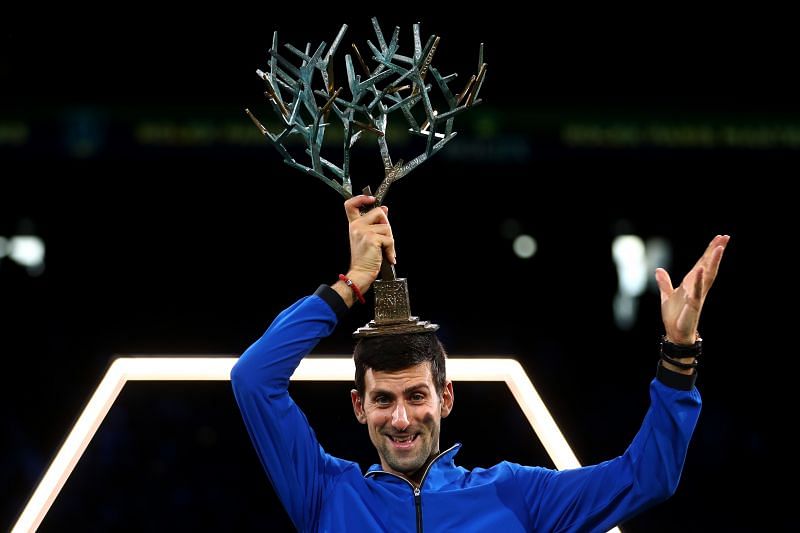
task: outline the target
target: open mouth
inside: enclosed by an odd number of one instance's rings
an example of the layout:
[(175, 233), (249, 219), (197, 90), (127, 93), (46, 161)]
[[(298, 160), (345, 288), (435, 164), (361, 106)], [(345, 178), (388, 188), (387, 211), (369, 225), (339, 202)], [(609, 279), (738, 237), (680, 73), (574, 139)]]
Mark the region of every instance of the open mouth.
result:
[(412, 435), (395, 436), (387, 435), (387, 436), (397, 448), (409, 448), (413, 445), (417, 438), (419, 434), (414, 434)]

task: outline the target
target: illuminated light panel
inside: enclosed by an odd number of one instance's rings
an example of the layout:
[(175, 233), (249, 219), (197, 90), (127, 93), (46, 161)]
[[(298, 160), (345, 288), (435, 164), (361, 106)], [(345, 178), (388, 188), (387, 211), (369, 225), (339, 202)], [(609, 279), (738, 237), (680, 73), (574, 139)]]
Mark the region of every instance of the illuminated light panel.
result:
[[(209, 357), (160, 357), (132, 358), (117, 358), (111, 365), (36, 488), (11, 532), (36, 531), (127, 381), (227, 381), (237, 358)], [(454, 381), (505, 382), (552, 460), (558, 469), (575, 468), (581, 466), (522, 366), (515, 359), (469, 358), (447, 358), (447, 376)], [(291, 379), (301, 381), (352, 381), (355, 369), (352, 357), (310, 357), (303, 359)]]

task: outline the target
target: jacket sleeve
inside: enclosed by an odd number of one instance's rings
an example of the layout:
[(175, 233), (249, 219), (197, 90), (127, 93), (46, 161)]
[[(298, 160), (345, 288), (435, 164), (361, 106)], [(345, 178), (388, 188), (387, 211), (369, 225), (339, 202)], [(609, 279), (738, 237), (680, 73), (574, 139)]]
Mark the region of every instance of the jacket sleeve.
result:
[(325, 470), (329, 457), (322, 449), (305, 416), (288, 394), (289, 380), (302, 359), (315, 347), (319, 340), (332, 332), (337, 322), (337, 316), (327, 299), (320, 298), (319, 291), (314, 295), (303, 298), (277, 316), (264, 335), (248, 348), (233, 367), (231, 377), (234, 394), (253, 444), (275, 490), (296, 527), (301, 531), (311, 530), (318, 519), (321, 500), (327, 485)]
[(674, 494), (679, 481), (689, 442), (699, 416), (701, 402), (698, 390), (682, 391), (669, 387), (654, 379), (650, 387), (651, 404), (641, 428), (628, 448), (622, 456), (596, 465), (560, 471), (538, 468), (520, 467), (515, 473), (531, 515), (533, 529), (537, 531), (579, 531), (604, 532)]

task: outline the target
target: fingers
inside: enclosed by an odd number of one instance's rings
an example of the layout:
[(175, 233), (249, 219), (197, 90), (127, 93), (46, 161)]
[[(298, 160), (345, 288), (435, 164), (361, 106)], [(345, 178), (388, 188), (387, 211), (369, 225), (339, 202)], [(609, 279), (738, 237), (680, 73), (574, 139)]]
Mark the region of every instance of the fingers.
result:
[(394, 245), (394, 240), (390, 233), (388, 236), (384, 236), (381, 240), (381, 246), (383, 249), (384, 254), (384, 258), (392, 264), (396, 264), (396, 255)]
[(392, 264), (396, 264), (396, 255), (394, 241), (391, 226), (388, 220), (388, 207), (380, 205), (381, 209), (374, 209), (364, 215), (362, 219), (365, 224), (369, 224), (369, 229), (376, 234), (388, 237), (388, 240), (382, 240), (381, 244), (384, 249), (385, 256)]
[(723, 246), (718, 246), (712, 251), (712, 255), (709, 260), (707, 265), (704, 269), (704, 289), (703, 298), (707, 294), (710, 288), (713, 284), (717, 275), (724, 248)]
[(695, 267), (700, 266), (708, 266), (708, 264), (712, 259), (715, 249), (720, 246), (725, 247), (731, 237), (727, 235), (716, 235), (711, 241), (700, 258), (695, 265)]
[(386, 223), (377, 223), (375, 224), (366, 225), (361, 228), (353, 231), (360, 232), (367, 234), (368, 233), (373, 233), (385, 236), (392, 236), (391, 226)]
[(344, 202), (344, 206), (349, 223), (356, 220), (361, 216), (360, 208), (365, 205), (372, 205), (376, 200), (375, 196), (358, 195), (350, 198)]
[(697, 269), (695, 275), (695, 279), (692, 287), (691, 296), (692, 299), (698, 301), (696, 302), (701, 302), (704, 294), (703, 292), (704, 280), (704, 271), (703, 266)]
[(359, 195), (350, 198), (344, 202), (344, 206), (349, 223), (364, 218), (364, 222), (369, 224), (380, 223), (388, 223), (388, 206), (380, 206), (381, 209), (371, 209), (362, 215), (361, 210), (362, 206), (373, 204), (377, 199), (373, 196)]
[(391, 264), (396, 265), (396, 254), (394, 240), (391, 234), (391, 229), (389, 234), (390, 240), (384, 245), (385, 257), (389, 260)]
[(383, 254), (392, 264), (396, 264), (396, 255), (391, 226), (388, 219), (388, 207), (382, 206), (378, 209), (371, 209), (365, 213), (361, 214), (361, 207), (375, 203), (375, 197), (360, 195), (345, 201), (345, 208), (350, 225), (351, 243), (351, 253), (353, 253), (352, 238), (355, 238), (355, 242), (369, 242), (371, 246), (375, 246), (383, 250)]
[(674, 291), (670, 277), (666, 270), (662, 268), (657, 268), (655, 272), (656, 281), (659, 289), (662, 304), (671, 296)]
[(707, 272), (707, 276), (710, 276), (711, 280), (715, 279), (724, 251), (730, 239), (729, 235), (724, 235), (722, 236), (718, 236), (712, 241), (713, 249), (712, 249), (708, 260), (706, 264)]
[(715, 280), (724, 251), (730, 239), (730, 235), (717, 235), (712, 240), (701, 258), (694, 267), (696, 268), (701, 267), (704, 271), (703, 279), (704, 285), (704, 291), (702, 294), (703, 298), (707, 293)]
[(370, 225), (375, 224), (389, 224), (387, 213), (389, 209), (382, 205), (380, 209), (372, 209), (364, 214), (359, 216), (359, 219), (361, 223)]

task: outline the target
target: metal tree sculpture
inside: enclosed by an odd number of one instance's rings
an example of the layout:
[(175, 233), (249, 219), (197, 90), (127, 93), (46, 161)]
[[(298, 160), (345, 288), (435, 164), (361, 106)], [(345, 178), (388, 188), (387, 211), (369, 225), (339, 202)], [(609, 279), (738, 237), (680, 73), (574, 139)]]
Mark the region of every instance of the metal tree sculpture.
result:
[[(249, 111), (245, 110), (264, 136), (282, 155), (286, 164), (318, 178), (341, 194), (346, 199), (352, 196), (350, 169), (350, 150), (366, 130), (376, 135), (384, 167), (385, 177), (377, 189), (375, 206), (380, 205), (391, 184), (403, 177), (444, 147), (457, 133), (452, 129), (455, 116), (481, 101), (478, 97), (488, 67), (483, 61), (483, 43), (480, 47), (477, 74), (472, 75), (461, 92), (454, 95), (448, 85), (458, 74), (441, 75), (431, 62), (441, 39), (432, 35), (423, 48), (418, 24), (413, 25), (414, 52), (412, 57), (398, 54), (399, 27), (395, 27), (391, 40), (387, 43), (376, 18), (371, 18), (379, 47), (367, 41), (377, 66), (371, 70), (353, 43), (353, 52), (366, 77), (356, 74), (352, 55), (344, 56), (351, 99), (347, 101), (342, 95), (342, 86), (335, 90), (332, 59), (347, 29), (344, 24), (326, 53), (326, 42), (321, 43), (311, 55), (310, 42), (303, 52), (288, 43), (284, 46), (302, 62), (298, 68), (279, 53), (277, 31), (273, 35), (268, 72), (256, 71), (265, 83), (265, 94), (282, 122), (283, 130), (275, 136)], [(400, 111), (408, 123), (410, 132), (427, 139), (426, 149), (406, 163), (402, 160), (393, 163), (385, 134), (389, 113)], [(343, 158), (341, 167), (319, 155), (331, 110), (340, 119), (344, 128)], [(311, 166), (297, 162), (282, 144), (289, 134), (303, 135)], [(441, 112), (432, 106), (430, 93), (434, 84), (439, 90), (447, 107)], [(421, 102), (426, 118), (421, 126), (412, 114), (412, 108)], [(324, 88), (313, 89), (314, 75), (319, 69)], [(429, 72), (435, 84), (425, 83)]]

